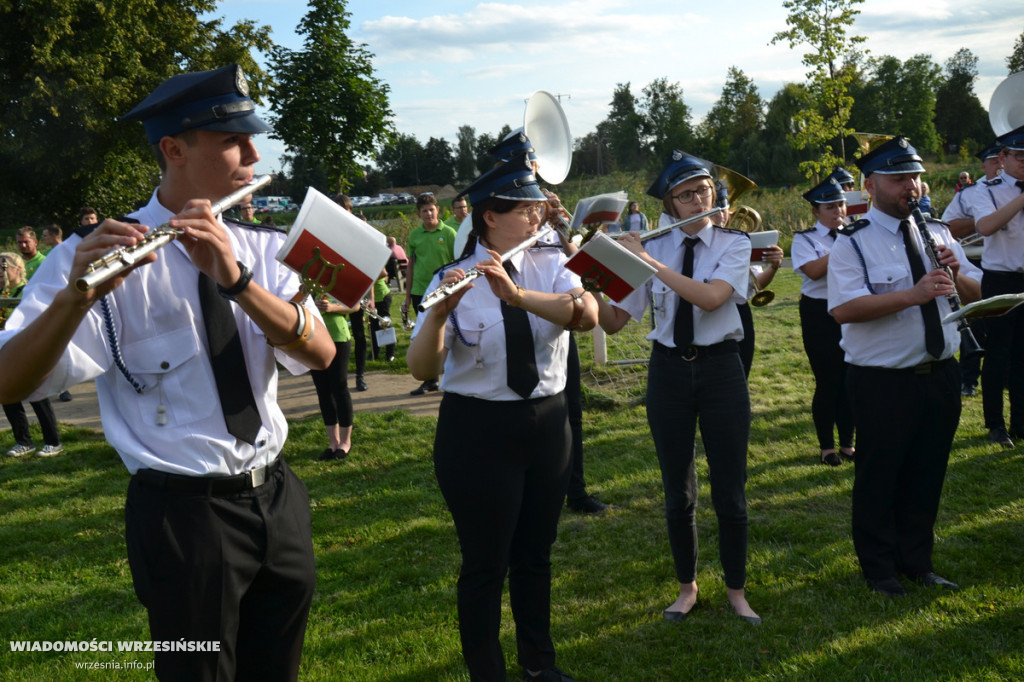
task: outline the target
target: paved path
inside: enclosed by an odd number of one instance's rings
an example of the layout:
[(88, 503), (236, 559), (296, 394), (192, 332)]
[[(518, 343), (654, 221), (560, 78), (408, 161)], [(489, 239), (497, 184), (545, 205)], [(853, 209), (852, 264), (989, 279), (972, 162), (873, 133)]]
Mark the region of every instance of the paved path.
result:
[[(416, 416), (437, 416), (442, 392), (437, 392), (413, 397), (408, 393), (420, 384), (408, 374), (392, 374), (384, 372), (371, 372), (365, 376), (369, 389), (364, 392), (352, 391), (354, 412), (377, 412), (397, 410), (405, 410)], [(59, 422), (96, 430), (101, 430), (95, 387), (92, 381), (75, 386), (71, 391), (73, 401), (61, 402), (55, 398), (50, 399)], [(279, 379), (279, 403), (288, 418), (297, 418), (320, 413), (312, 380), (309, 373), (295, 377), (284, 371)], [(0, 414), (0, 431), (8, 429), (7, 421)], [(25, 405), (31, 422), (35, 419), (32, 409)], [(350, 388), (354, 386), (354, 378), (349, 376)]]

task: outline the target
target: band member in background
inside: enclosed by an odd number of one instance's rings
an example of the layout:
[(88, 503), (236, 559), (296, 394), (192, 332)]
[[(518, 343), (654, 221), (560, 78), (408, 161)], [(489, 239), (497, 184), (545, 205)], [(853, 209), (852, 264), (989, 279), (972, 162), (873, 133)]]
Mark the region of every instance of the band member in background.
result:
[(940, 322), (952, 310), (947, 298), (959, 290), (965, 303), (978, 298), (978, 281), (970, 277), (959, 246), (942, 223), (931, 220), (927, 228), (939, 245), (934, 258), (953, 273), (933, 267), (920, 231), (912, 218), (907, 199), (920, 196), (921, 159), (905, 137), (893, 138), (858, 160), (873, 205), (863, 219), (841, 231), (830, 253), (828, 267), (828, 305), (833, 316), (842, 326), (842, 344), (848, 365), (847, 380), (858, 438), (852, 506), (852, 537), (860, 565), (871, 589), (893, 598), (907, 594), (897, 575), (903, 574), (923, 586), (957, 589), (957, 585), (933, 572), (933, 531), (950, 450), (960, 415), (960, 374), (954, 355), (960, 342), (955, 323)]
[[(746, 300), (737, 304), (743, 328), (743, 337), (739, 342), (740, 356), (744, 369), (745, 376), (749, 378), (755, 350), (756, 338), (750, 301), (759, 291), (763, 291), (770, 284), (781, 265), (784, 257), (784, 250), (776, 244), (766, 248), (760, 263), (751, 263), (747, 289), (745, 290)], [(729, 188), (724, 182), (715, 181), (716, 195), (715, 207), (721, 208), (725, 211), (711, 217), (713, 224), (726, 227), (730, 219)], [(710, 167), (714, 166), (709, 162), (705, 162)]]
[(550, 635), (550, 555), (569, 475), (570, 437), (564, 392), (570, 329), (591, 329), (597, 322), (597, 308), (592, 296), (584, 293), (578, 277), (564, 267), (565, 257), (558, 249), (543, 248), (519, 252), (503, 267), (501, 257), (537, 231), (546, 199), (522, 155), (485, 173), (464, 192), (471, 198), (473, 227), (467, 246), (467, 256), (435, 275), (426, 292), (461, 279), (470, 265), (484, 273), (476, 283), (434, 305), (419, 318), (406, 359), (413, 376), (423, 381), (438, 378), (445, 353), (442, 398), (434, 446), (435, 474), (456, 526), (462, 557), (458, 589), (459, 624), (463, 655), (473, 680), (504, 680), (507, 672), (499, 640), (502, 587), (507, 573), (519, 657), (524, 679), (569, 682), (573, 679), (555, 667), (555, 651)]
[[(955, 238), (963, 240), (972, 235), (979, 241), (971, 251), (965, 250), (972, 264), (980, 267), (982, 249), (980, 237), (975, 230), (975, 224), (970, 200), (977, 188), (985, 186), (980, 183), (969, 183), (958, 190), (942, 215), (942, 220), (948, 224), (951, 233)], [(981, 354), (969, 355), (962, 344), (960, 356), (960, 362), (962, 378), (961, 394), (967, 397), (974, 396), (981, 373), (982, 358)], [(994, 180), (1002, 170), (1002, 162), (1000, 158), (1000, 145), (996, 143), (980, 151), (977, 156), (981, 162), (984, 175), (981, 182)], [(986, 319), (981, 318), (971, 321), (970, 326), (973, 334), (982, 347), (987, 347)]]
[[(1004, 169), (1000, 177), (982, 181), (979, 187), (966, 193), (978, 233), (985, 237), (982, 259), (982, 294), (986, 298), (998, 295), (1024, 292), (1024, 125), (997, 138), (997, 143), (1001, 145), (999, 157)], [(986, 351), (981, 379), (984, 417), (990, 440), (1005, 447), (1013, 447), (1013, 439), (1024, 440), (1024, 314), (1017, 308), (1004, 316), (985, 319)], [(1008, 387), (1010, 420), (1007, 432), (1003, 411), (1003, 389)]]
[[(794, 233), (792, 248), (792, 263), (794, 271), (802, 277), (799, 307), (803, 345), (815, 378), (815, 387), (812, 403), (812, 416), (820, 450), (820, 462), (832, 466), (839, 466), (841, 459), (854, 460), (854, 424), (845, 383), (846, 364), (841, 346), (841, 327), (828, 312), (828, 281), (827, 274), (830, 254), (846, 216), (846, 205), (842, 187), (833, 175), (802, 195), (810, 204), (816, 220), (814, 227)], [(839, 453), (835, 448), (834, 429), (838, 429)]]
[[(210, 71), (179, 74), (161, 84), (121, 120), (142, 121), (163, 175), (148, 204), (125, 220), (108, 220), (74, 234), (44, 262), (0, 338), (0, 403), (49, 394), (82, 381), (95, 379), (105, 436), (132, 474), (125, 507), (128, 558), (136, 594), (147, 610), (152, 641), (218, 641), (219, 652), (157, 651), (154, 670), (161, 680), (297, 679), (306, 622), (316, 583), (307, 489), (279, 457), (289, 428), (277, 401), (277, 362), (295, 373), (328, 367), (335, 349), (314, 307), (289, 302), (299, 289), (299, 278), (274, 259), (285, 237), (281, 232), (243, 227), (211, 213), (211, 203), (247, 186), (259, 157), (251, 136), (270, 130), (255, 114), (242, 70), (237, 64)], [(167, 223), (185, 232), (162, 250), (140, 258), (136, 266), (83, 293), (73, 285), (89, 264), (115, 247), (138, 245), (149, 229)]]
[[(652, 295), (656, 327), (647, 338), (654, 342), (649, 367), (646, 405), (648, 419), (662, 473), (669, 538), (679, 585), (678, 598), (663, 613), (667, 620), (682, 621), (697, 604), (696, 564), (697, 560), (695, 443), (698, 420), (710, 472), (712, 498), (719, 525), (719, 550), (729, 602), (736, 614), (753, 625), (762, 621), (748, 603), (745, 594), (748, 523), (745, 494), (746, 462), (750, 423), (750, 402), (738, 343), (744, 334), (736, 304), (743, 302), (748, 285), (751, 248), (747, 234), (715, 226), (706, 218), (641, 244), (639, 234), (629, 233), (618, 242), (657, 269), (656, 278), (632, 293), (619, 304), (600, 301), (600, 324), (608, 334), (618, 332), (630, 318), (641, 320)], [(677, 221), (710, 210), (716, 197), (711, 175), (703, 161), (677, 150), (647, 193), (663, 201), (665, 212)]]

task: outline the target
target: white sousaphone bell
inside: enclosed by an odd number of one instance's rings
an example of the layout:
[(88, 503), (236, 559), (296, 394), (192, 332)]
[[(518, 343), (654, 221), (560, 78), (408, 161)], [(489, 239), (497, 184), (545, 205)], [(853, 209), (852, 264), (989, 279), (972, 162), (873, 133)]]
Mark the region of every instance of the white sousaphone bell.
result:
[(990, 102), (989, 113), (990, 124), (996, 136), (1000, 136), (1024, 125), (1024, 72), (1018, 72), (1008, 77), (999, 84), (993, 92)]
[[(556, 97), (546, 91), (538, 90), (531, 95), (526, 104), (522, 129), (513, 130), (509, 135), (522, 131), (531, 142), (538, 167), (538, 173), (546, 183), (557, 185), (564, 181), (568, 174), (572, 159), (572, 139), (566, 116)], [(460, 257), (466, 245), (472, 226), (472, 212), (460, 224), (454, 246), (454, 257)]]

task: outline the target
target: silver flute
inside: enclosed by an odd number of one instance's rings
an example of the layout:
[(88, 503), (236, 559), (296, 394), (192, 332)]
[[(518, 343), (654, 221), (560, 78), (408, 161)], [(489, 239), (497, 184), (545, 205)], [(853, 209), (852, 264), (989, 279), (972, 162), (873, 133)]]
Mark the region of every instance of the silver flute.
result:
[[(426, 312), (429, 308), (459, 291), (484, 274), (483, 272), (474, 267), (467, 271), (463, 278), (455, 282), (440, 285), (434, 290), (422, 298), (416, 309), (420, 312)], [(515, 247), (500, 256), (503, 263), (512, 258), (517, 254), (530, 248), (534, 243), (555, 231), (553, 226), (548, 225), (532, 235)]]
[[(183, 231), (166, 223), (148, 231), (140, 242), (132, 246), (121, 247), (90, 263), (83, 275), (75, 280), (75, 288), (83, 294), (135, 265), (139, 260), (176, 239)], [(256, 178), (250, 183), (212, 204), (210, 209), (214, 215), (218, 215), (238, 203), (245, 197), (270, 183), (272, 179), (272, 175), (265, 175)]]

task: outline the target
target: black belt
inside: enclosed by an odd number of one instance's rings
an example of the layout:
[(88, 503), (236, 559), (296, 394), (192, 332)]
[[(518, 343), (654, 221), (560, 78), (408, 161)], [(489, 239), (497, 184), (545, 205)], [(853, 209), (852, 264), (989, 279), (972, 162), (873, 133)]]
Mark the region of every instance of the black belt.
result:
[(987, 269), (983, 269), (983, 276), (985, 277), (1001, 279), (1018, 282), (1020, 281), (1024, 281), (1024, 273), (1013, 271), (1003, 271)]
[(668, 347), (658, 342), (653, 342), (653, 351), (672, 357), (679, 358), (689, 362), (705, 357), (724, 355), (732, 353), (739, 354), (739, 343), (734, 340), (726, 340), (709, 346), (697, 346), (693, 345), (683, 348)]
[(244, 473), (230, 476), (214, 477), (190, 476), (149, 469), (141, 469), (134, 474), (139, 483), (148, 487), (171, 492), (190, 493), (207, 493), (213, 495), (224, 495), (254, 489), (263, 485), (280, 467), (281, 460), (279, 456), (268, 465), (255, 468)]
[(904, 374), (927, 375), (936, 372), (955, 361), (953, 357), (946, 359), (921, 363), (912, 367), (898, 368), (891, 368), (872, 366), (860, 366), (861, 369), (871, 370), (899, 374)]

